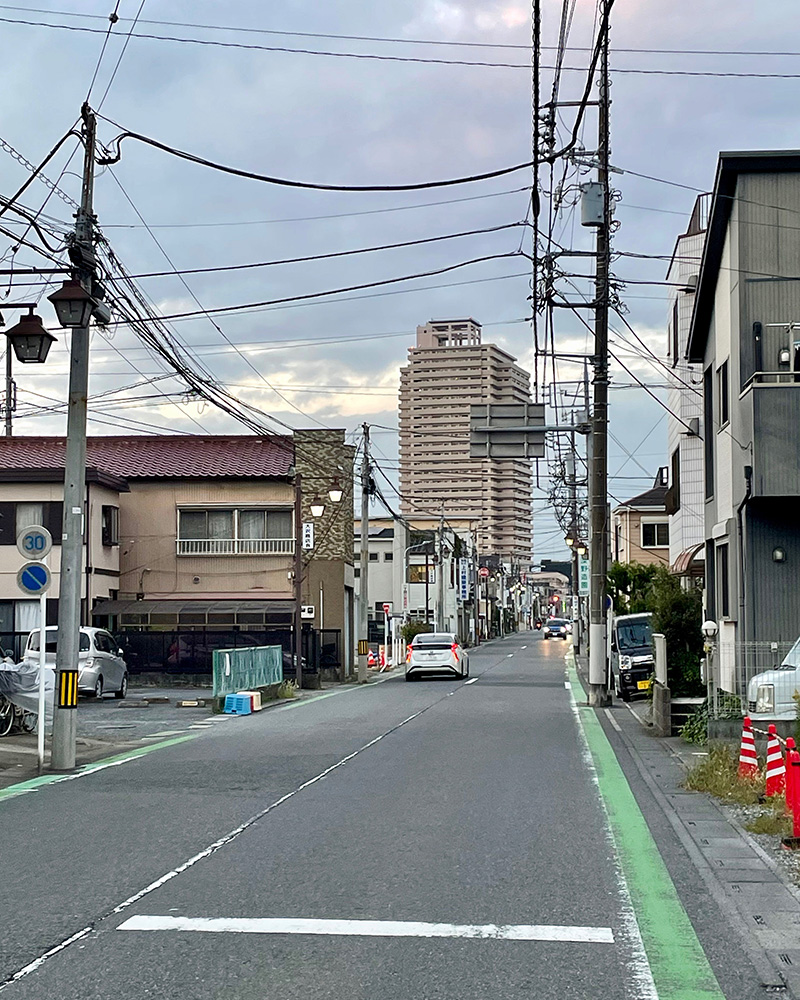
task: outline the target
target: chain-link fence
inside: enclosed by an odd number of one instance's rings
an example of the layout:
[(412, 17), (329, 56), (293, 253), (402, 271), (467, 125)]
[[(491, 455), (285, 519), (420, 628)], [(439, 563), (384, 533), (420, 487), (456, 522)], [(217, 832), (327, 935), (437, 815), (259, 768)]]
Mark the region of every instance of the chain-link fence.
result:
[[(794, 648), (800, 644), (784, 641), (723, 642), (715, 643), (707, 655), (706, 668), (710, 717), (715, 719), (732, 718), (754, 713), (771, 714), (777, 717), (793, 717), (796, 709), (792, 696), (800, 686), (800, 648)], [(774, 670), (776, 674), (758, 679), (764, 683), (750, 685), (753, 678)]]

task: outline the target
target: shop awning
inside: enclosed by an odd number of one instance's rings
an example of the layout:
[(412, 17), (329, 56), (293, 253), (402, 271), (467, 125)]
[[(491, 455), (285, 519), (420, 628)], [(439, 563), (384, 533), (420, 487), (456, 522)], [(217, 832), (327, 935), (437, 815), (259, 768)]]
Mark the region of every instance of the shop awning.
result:
[(672, 565), (671, 569), (672, 573), (680, 576), (691, 575), (704, 567), (704, 558), (696, 559), (705, 546), (704, 541), (685, 549), (681, 552)]

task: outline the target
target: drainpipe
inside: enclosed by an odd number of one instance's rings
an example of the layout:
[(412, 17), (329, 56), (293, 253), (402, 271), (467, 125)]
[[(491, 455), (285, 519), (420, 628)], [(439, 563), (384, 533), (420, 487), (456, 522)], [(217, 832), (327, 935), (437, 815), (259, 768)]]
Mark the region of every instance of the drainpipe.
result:
[(737, 518), (739, 549), (739, 565), (740, 577), (739, 600), (739, 620), (741, 624), (741, 632), (740, 636), (742, 640), (750, 638), (747, 634), (745, 626), (746, 622), (746, 596), (745, 592), (746, 582), (746, 566), (744, 540), (744, 509), (751, 498), (752, 492), (752, 466), (744, 466), (744, 473), (746, 489), (745, 494), (737, 509)]

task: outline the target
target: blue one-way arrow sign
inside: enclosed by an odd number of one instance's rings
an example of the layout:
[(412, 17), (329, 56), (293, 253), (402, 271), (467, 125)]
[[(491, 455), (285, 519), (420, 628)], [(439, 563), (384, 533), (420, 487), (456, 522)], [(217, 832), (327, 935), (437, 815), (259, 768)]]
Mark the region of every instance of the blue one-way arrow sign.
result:
[(22, 592), (35, 596), (39, 596), (47, 591), (51, 584), (51, 573), (47, 566), (38, 562), (27, 562), (19, 571), (17, 575), (17, 583)]

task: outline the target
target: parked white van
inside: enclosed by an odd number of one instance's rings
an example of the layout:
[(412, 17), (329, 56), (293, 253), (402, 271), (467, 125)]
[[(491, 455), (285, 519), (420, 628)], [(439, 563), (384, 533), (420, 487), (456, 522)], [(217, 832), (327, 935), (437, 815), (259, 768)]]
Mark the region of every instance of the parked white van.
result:
[(747, 694), (749, 714), (752, 718), (777, 719), (795, 719), (798, 707), (793, 699), (794, 692), (800, 691), (800, 639), (798, 639), (786, 655), (779, 667), (757, 674), (749, 681)]

